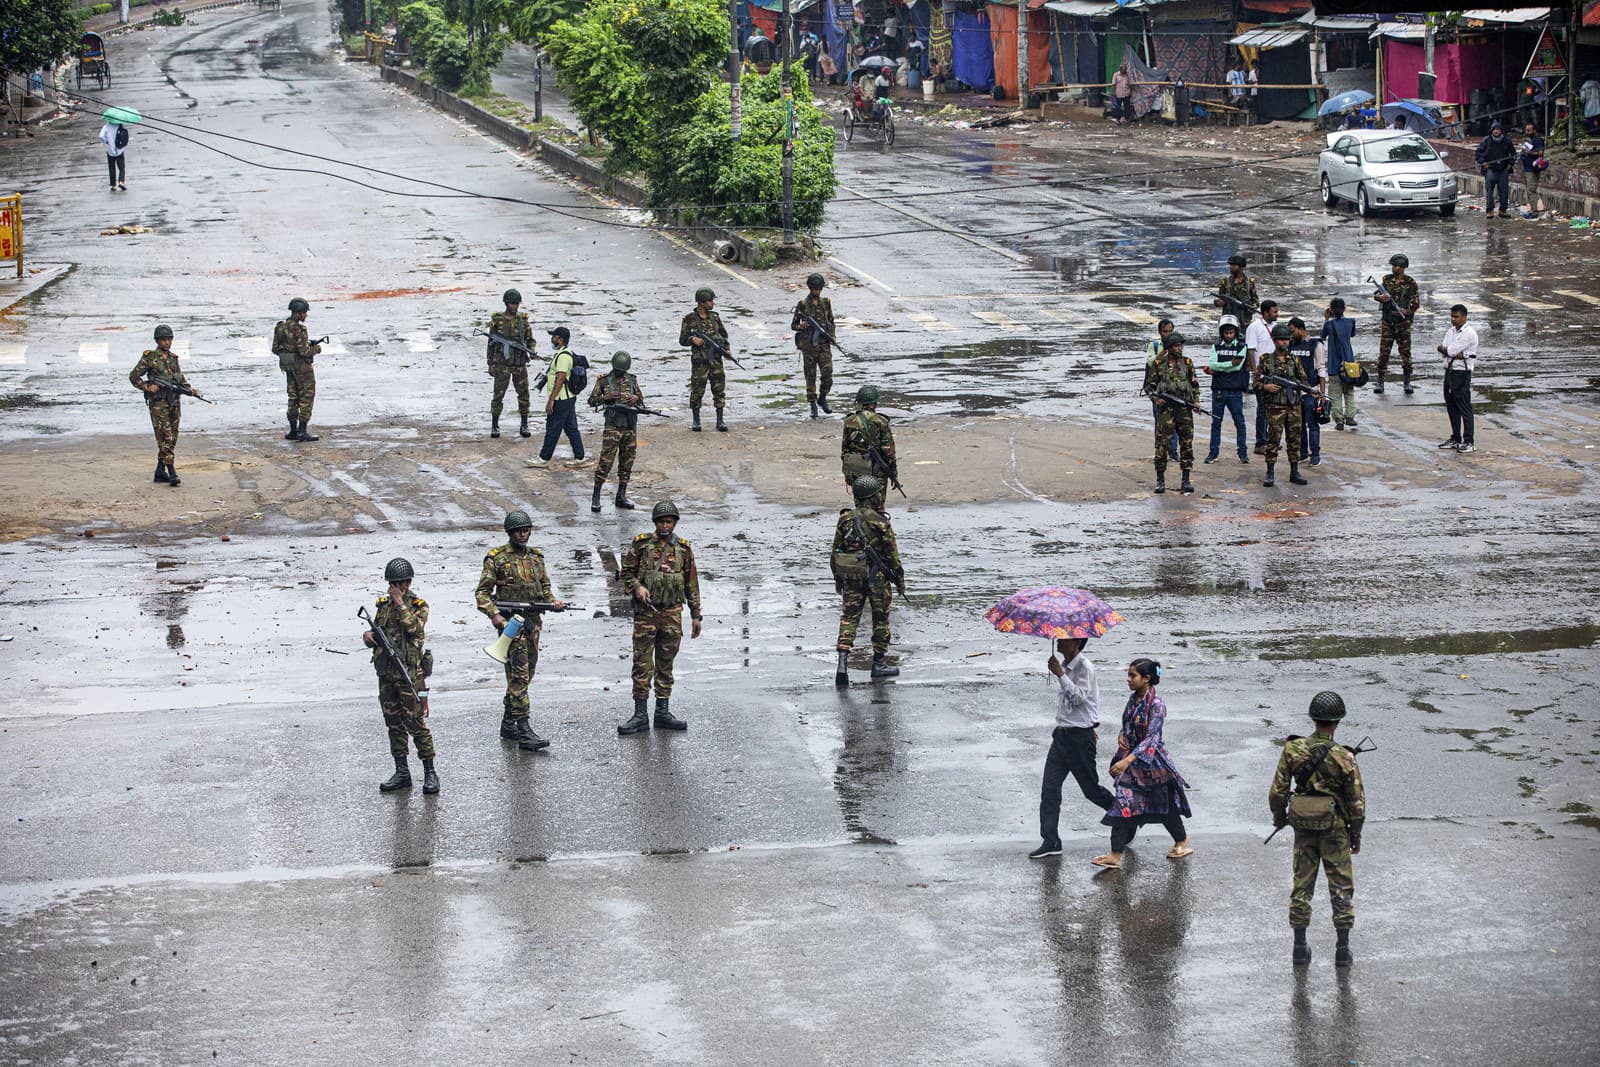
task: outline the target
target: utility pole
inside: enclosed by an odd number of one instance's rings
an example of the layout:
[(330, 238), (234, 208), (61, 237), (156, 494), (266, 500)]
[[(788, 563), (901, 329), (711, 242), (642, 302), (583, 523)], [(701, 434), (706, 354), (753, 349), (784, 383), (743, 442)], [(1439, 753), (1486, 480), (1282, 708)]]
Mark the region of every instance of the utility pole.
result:
[(1030, 95), (1028, 37), (1027, 29), (1028, 13), (1028, 0), (1017, 0), (1017, 59), (1019, 94), (1019, 108), (1027, 108)]
[(1568, 32), (1567, 68), (1566, 72), (1567, 84), (1566, 90), (1567, 106), (1567, 145), (1569, 150), (1575, 150), (1577, 144), (1576, 137), (1576, 118), (1579, 102), (1577, 94), (1577, 49), (1582, 5), (1574, 1), (1571, 5), (1570, 22)]
[(1436, 34), (1434, 21), (1436, 16), (1429, 12), (1424, 27), (1424, 68), (1419, 78), (1418, 95), (1427, 99), (1435, 98), (1436, 88), (1435, 70)]
[(729, 0), (730, 46), (728, 64), (730, 83), (731, 136), (736, 143), (740, 140), (742, 128), (740, 75), (742, 63), (740, 49), (738, 14), (738, 0)]
[(785, 124), (782, 148), (782, 212), (783, 240), (786, 246), (794, 242), (793, 179), (793, 160), (795, 129), (795, 118), (790, 69), (791, 19), (790, 0), (782, 0), (778, 29), (779, 33), (780, 92), (786, 108)]

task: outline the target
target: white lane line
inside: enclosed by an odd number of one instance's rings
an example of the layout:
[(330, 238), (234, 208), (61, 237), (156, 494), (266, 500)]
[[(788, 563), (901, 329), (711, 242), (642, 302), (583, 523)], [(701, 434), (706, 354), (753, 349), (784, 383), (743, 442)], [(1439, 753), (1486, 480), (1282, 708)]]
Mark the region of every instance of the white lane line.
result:
[(0, 365), (13, 366), (26, 366), (26, 345), (18, 343), (0, 344)]
[(864, 271), (841, 260), (837, 256), (829, 255), (828, 260), (840, 268), (872, 285), (876, 286), (887, 292), (893, 293), (895, 291), (892, 287)]
[(1558, 294), (1589, 303), (1595, 305), (1600, 306), (1600, 298), (1588, 293), (1568, 290), (1556, 290)]
[(1079, 317), (1079, 313), (1070, 310), (1059, 308), (1040, 308), (1039, 313), (1057, 321), (1066, 322), (1070, 322), (1074, 321)]
[(426, 330), (417, 330), (401, 335), (402, 339), (408, 352), (421, 353), (436, 351), (436, 347), (433, 343), (430, 332)]
[(78, 351), (80, 361), (87, 364), (109, 364), (109, 344), (104, 342), (85, 342), (79, 344)]
[(1025, 323), (1019, 322), (1011, 318), (1007, 313), (999, 311), (974, 311), (970, 313), (975, 317), (1011, 332), (1029, 331), (1033, 328)]
[(750, 288), (759, 290), (762, 286), (733, 270), (688, 242), (664, 230), (650, 230), (674, 245)]

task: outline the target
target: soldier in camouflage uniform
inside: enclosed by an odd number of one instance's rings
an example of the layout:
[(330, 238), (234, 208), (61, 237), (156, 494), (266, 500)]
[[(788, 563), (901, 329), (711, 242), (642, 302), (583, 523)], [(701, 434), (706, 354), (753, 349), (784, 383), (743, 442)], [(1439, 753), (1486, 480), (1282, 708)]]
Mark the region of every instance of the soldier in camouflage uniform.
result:
[(1265, 448), (1266, 470), (1263, 486), (1275, 486), (1275, 464), (1281, 440), (1286, 444), (1290, 462), (1291, 483), (1305, 486), (1309, 483), (1299, 472), (1299, 444), (1302, 421), (1302, 393), (1264, 380), (1269, 375), (1286, 378), (1309, 385), (1303, 367), (1290, 349), (1292, 330), (1288, 324), (1277, 324), (1272, 329), (1274, 351), (1258, 356), (1254, 386), (1259, 401), (1264, 407), (1268, 424), (1268, 436)]
[(689, 605), (693, 639), (701, 636), (702, 610), (696, 563), (689, 543), (675, 534), (680, 512), (671, 501), (660, 501), (652, 508), (653, 533), (638, 534), (627, 548), (619, 572), (620, 581), (634, 600), (632, 683), (633, 715), (617, 727), (619, 734), (628, 735), (649, 730), (648, 699), (653, 681), (656, 698), (653, 722), (656, 729), (687, 730), (687, 723), (670, 712), (670, 700), (673, 687), (673, 665), (682, 641), (682, 605)]
[(701, 288), (695, 293), (696, 307), (682, 318), (679, 343), (689, 348), (691, 360), (690, 404), (693, 421), (691, 429), (697, 433), (701, 430), (700, 409), (708, 381), (711, 389), (716, 415), (716, 430), (726, 432), (728, 428), (724, 420), (725, 394), (725, 377), (723, 355), (695, 333), (704, 334), (725, 352), (730, 352), (728, 336), (718, 313), (714, 310), (715, 294), (710, 288)]
[(306, 442), (320, 440), (319, 436), (307, 433), (307, 424), (311, 415), (316, 390), (313, 359), (321, 350), (320, 345), (311, 343), (305, 323), (310, 308), (306, 300), (296, 297), (289, 302), (289, 318), (278, 322), (274, 329), (272, 351), (279, 359), (280, 369), (286, 374), (289, 431), (285, 436), (286, 440)]
[[(870, 504), (876, 511), (885, 512), (889, 479), (898, 477), (896, 452), (892, 426), (888, 418), (878, 413), (879, 389), (869, 383), (858, 388), (856, 395), (857, 410), (844, 418), (841, 447), (842, 472), (848, 488), (853, 487), (858, 478), (871, 475), (880, 486)], [(871, 449), (876, 449), (881, 461), (875, 462), (871, 456)]]
[(1325, 870), (1337, 940), (1335, 965), (1346, 966), (1353, 962), (1347, 938), (1354, 923), (1352, 855), (1359, 854), (1365, 815), (1364, 790), (1354, 751), (1333, 741), (1336, 728), (1346, 711), (1339, 694), (1324, 690), (1311, 699), (1310, 714), (1316, 725), (1311, 738), (1290, 735), (1280, 757), (1268, 796), (1274, 827), (1294, 826), (1294, 866), (1289, 918), (1294, 935), (1293, 962), (1298, 965), (1308, 964), (1311, 957), (1306, 937), (1319, 862)]
[[(795, 334), (795, 343), (802, 355), (807, 397), (811, 418), (817, 418), (819, 405), (823, 412), (832, 414), (826, 399), (832, 386), (831, 338), (836, 330), (831, 300), (821, 295), (826, 280), (821, 273), (813, 273), (807, 277), (808, 295), (798, 302), (793, 313), (790, 328)], [(819, 369), (821, 376), (820, 390), (817, 381)]]
[[(475, 592), (476, 608), (491, 620), (497, 632), (504, 631), (508, 620), (499, 612), (494, 601), (552, 602), (559, 611), (565, 605), (556, 599), (540, 550), (529, 545), (533, 523), (527, 512), (517, 509), (506, 516), (503, 525), (509, 541), (487, 553)], [(517, 741), (519, 749), (538, 752), (550, 744), (532, 731), (529, 720), (530, 708), (528, 689), (537, 665), (542, 613), (532, 613), (510, 645), (505, 665), (506, 687), (503, 718), (500, 727), (500, 739)]]
[(1238, 317), (1240, 332), (1248, 327), (1259, 307), (1259, 301), (1254, 281), (1245, 274), (1246, 259), (1243, 255), (1235, 254), (1228, 257), (1229, 273), (1219, 284), (1214, 305)]
[(177, 355), (171, 351), (173, 332), (170, 327), (163, 324), (154, 329), (155, 349), (145, 351), (129, 375), (130, 382), (144, 393), (158, 450), (158, 459), (153, 480), (176, 486), (182, 483), (174, 467), (176, 442), (180, 424), (180, 393), (158, 385), (149, 379), (160, 378), (192, 389), (181, 369)]
[(404, 664), (404, 673), (382, 648), (370, 630), (363, 634), (364, 643), (373, 650), (373, 664), (379, 679), (379, 699), (395, 764), (395, 773), (378, 787), (384, 793), (411, 788), (412, 780), (408, 765), (408, 737), (413, 740), (424, 769), (424, 794), (437, 794), (441, 787), (434, 767), (435, 743), (426, 721), (428, 713), (426, 675), (431, 672), (431, 654), (424, 651), (425, 631), (429, 611), (427, 603), (410, 592), (415, 571), (406, 559), (394, 558), (384, 569), (389, 592), (378, 599), (372, 620), (394, 646)]
[[(508, 385), (514, 384), (520, 419), (519, 435), (524, 438), (532, 436), (529, 428), (530, 400), (528, 366), (531, 351), (536, 347), (535, 336), (526, 313), (520, 313), (521, 293), (515, 289), (508, 289), (503, 295), (504, 311), (492, 313), (487, 332), (492, 335), (487, 342), (488, 372), (493, 381), (491, 409), (491, 438), (500, 438), (499, 419)], [(497, 340), (495, 335), (524, 346), (526, 351)]]
[(1391, 274), (1382, 280), (1382, 292), (1374, 292), (1374, 298), (1383, 310), (1380, 332), (1379, 355), (1373, 391), (1378, 394), (1384, 393), (1384, 380), (1392, 348), (1398, 343), (1403, 375), (1403, 388), (1406, 396), (1415, 393), (1412, 385), (1411, 332), (1414, 315), (1420, 306), (1419, 290), (1415, 280), (1405, 273), (1410, 261), (1405, 254), (1396, 254), (1390, 258)]
[(1166, 492), (1165, 473), (1171, 436), (1177, 434), (1180, 447), (1179, 459), (1182, 472), (1181, 493), (1193, 494), (1191, 475), (1194, 460), (1193, 449), (1193, 409), (1156, 397), (1156, 393), (1166, 393), (1192, 404), (1198, 402), (1199, 386), (1192, 360), (1183, 354), (1185, 338), (1175, 330), (1162, 340), (1163, 349), (1162, 356), (1147, 372), (1150, 393), (1158, 411), (1155, 433), (1155, 450), (1154, 461), (1156, 476), (1155, 493)]
[[(861, 615), (866, 605), (871, 605), (873, 656), (870, 676), (875, 679), (899, 676), (899, 669), (884, 661), (891, 641), (890, 612), (893, 585), (904, 595), (903, 569), (889, 517), (871, 503), (880, 495), (883, 484), (870, 474), (857, 477), (851, 487), (857, 507), (840, 511), (829, 560), (837, 590), (843, 597), (837, 644), (836, 684), (848, 685), (848, 654), (853, 648)], [(874, 566), (865, 547), (871, 545), (882, 564)]]
[(601, 510), (601, 497), (606, 478), (615, 462), (617, 467), (618, 484), (614, 503), (619, 510), (632, 510), (636, 507), (626, 494), (636, 454), (638, 413), (618, 409), (615, 405), (630, 407), (644, 407), (645, 403), (637, 378), (629, 372), (631, 357), (626, 351), (617, 351), (611, 358), (612, 371), (596, 380), (586, 400), (591, 407), (604, 409), (604, 431), (600, 455), (595, 471), (591, 511), (597, 513)]

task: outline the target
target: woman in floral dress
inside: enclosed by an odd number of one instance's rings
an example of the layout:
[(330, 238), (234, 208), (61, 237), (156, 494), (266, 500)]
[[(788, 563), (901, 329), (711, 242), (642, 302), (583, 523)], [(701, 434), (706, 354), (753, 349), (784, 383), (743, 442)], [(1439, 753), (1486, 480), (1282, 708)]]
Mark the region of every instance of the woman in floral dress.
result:
[(1116, 753), (1111, 764), (1115, 801), (1102, 821), (1111, 828), (1110, 853), (1093, 858), (1093, 864), (1103, 868), (1120, 869), (1123, 849), (1133, 840), (1140, 826), (1150, 823), (1161, 823), (1175, 842), (1166, 855), (1175, 860), (1192, 854), (1182, 817), (1192, 815), (1185, 791), (1187, 783), (1169, 757), (1162, 736), (1168, 708), (1155, 691), (1161, 676), (1160, 664), (1144, 657), (1128, 666), (1127, 680), (1131, 695), (1124, 710)]

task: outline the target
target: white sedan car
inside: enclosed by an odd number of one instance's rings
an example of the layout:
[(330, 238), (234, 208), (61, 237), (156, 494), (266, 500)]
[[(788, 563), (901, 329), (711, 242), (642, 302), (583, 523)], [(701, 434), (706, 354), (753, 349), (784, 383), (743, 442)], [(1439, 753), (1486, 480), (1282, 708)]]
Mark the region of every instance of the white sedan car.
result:
[(1387, 209), (1437, 208), (1443, 217), (1455, 213), (1458, 195), (1457, 177), (1428, 142), (1416, 134), (1394, 129), (1341, 130), (1327, 134), (1328, 148), (1319, 155), (1319, 188), (1323, 204), (1331, 207), (1340, 199), (1352, 201), (1360, 215), (1366, 216)]

